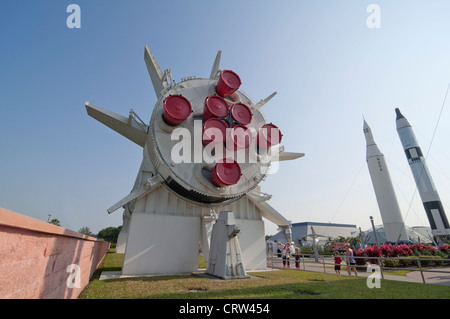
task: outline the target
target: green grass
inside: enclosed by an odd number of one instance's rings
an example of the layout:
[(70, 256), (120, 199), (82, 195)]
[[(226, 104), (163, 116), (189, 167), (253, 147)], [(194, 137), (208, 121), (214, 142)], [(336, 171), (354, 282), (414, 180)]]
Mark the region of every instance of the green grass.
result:
[(123, 262), (124, 254), (119, 254), (115, 252), (115, 248), (111, 248), (106, 255), (102, 263), (98, 269), (96, 271), (93, 276), (91, 280), (98, 280), (101, 274), (101, 272), (106, 271), (120, 271), (122, 267)]
[(203, 256), (199, 256), (199, 260), (198, 267), (200, 269), (206, 269), (207, 266)]
[(412, 271), (410, 270), (383, 270), (383, 274), (388, 275), (405, 276)]
[[(244, 299), (248, 298), (255, 299), (320, 299), (418, 299), (448, 299), (450, 295), (450, 288), (446, 286), (432, 285), (386, 280), (382, 280), (380, 289), (369, 289), (366, 284), (366, 278), (360, 278), (312, 272), (283, 270), (249, 273), (254, 279), (224, 280), (213, 280), (193, 275), (179, 275), (98, 280), (101, 271), (110, 270), (120, 270), (124, 254), (116, 254), (111, 252), (107, 254), (103, 263), (90, 283), (81, 293), (79, 298), (86, 299), (94, 298), (99, 299), (140, 298), (163, 299), (193, 299), (197, 298), (208, 299), (224, 299), (233, 298)], [(205, 268), (204, 259), (199, 257), (200, 268)]]

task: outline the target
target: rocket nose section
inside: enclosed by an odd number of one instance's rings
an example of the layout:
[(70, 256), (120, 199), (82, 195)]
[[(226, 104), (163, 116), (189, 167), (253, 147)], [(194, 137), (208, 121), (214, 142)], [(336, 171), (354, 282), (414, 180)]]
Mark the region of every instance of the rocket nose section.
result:
[(366, 139), (366, 143), (367, 147), (369, 145), (375, 144), (375, 143), (370, 127), (364, 119), (363, 126), (363, 131)]
[(396, 108), (395, 111), (397, 116), (396, 117), (396, 122), (397, 130), (399, 130), (405, 127), (409, 127), (411, 126), (407, 119), (406, 119), (400, 111), (399, 108)]
[(402, 118), (404, 118), (404, 117), (400, 111), (399, 108), (395, 108), (395, 110), (397, 117), (396, 115), (396, 120), (398, 120)]
[(365, 120), (364, 118), (363, 123), (363, 132), (366, 133), (370, 131), (370, 127), (369, 126)]

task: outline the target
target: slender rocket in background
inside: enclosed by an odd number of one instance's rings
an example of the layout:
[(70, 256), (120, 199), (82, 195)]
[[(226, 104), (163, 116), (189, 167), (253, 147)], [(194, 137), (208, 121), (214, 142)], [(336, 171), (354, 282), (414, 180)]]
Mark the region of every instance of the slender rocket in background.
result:
[(405, 228), (403, 224), (403, 220), (393, 186), (384, 156), (381, 152), (374, 140), (371, 130), (366, 121), (364, 120), (363, 130), (365, 135), (367, 151), (366, 152), (366, 158), (372, 182), (376, 196), (385, 231), (386, 239), (389, 242), (407, 241), (408, 239)]
[(410, 124), (407, 119), (403, 116), (398, 108), (396, 108), (396, 120), (397, 130), (410, 167), (412, 172), (432, 230), (432, 234), (435, 236), (444, 236), (450, 234), (450, 227), (437, 191), (427, 166), (422, 152), (418, 144), (414, 133)]

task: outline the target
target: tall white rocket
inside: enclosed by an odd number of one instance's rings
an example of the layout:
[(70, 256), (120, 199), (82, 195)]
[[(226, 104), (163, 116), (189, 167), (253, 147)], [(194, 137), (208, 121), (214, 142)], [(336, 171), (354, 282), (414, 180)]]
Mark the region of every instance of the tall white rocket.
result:
[(386, 163), (384, 156), (381, 152), (374, 140), (371, 130), (366, 121), (364, 120), (363, 130), (366, 138), (366, 158), (372, 182), (376, 196), (379, 209), (381, 215), (387, 241), (390, 242), (407, 241), (408, 239), (400, 209), (394, 189)]
[(437, 191), (427, 166), (422, 152), (418, 144), (414, 133), (410, 124), (407, 119), (403, 116), (398, 108), (396, 108), (396, 120), (397, 130), (413, 175), (431, 227), (433, 236), (441, 236), (450, 235), (450, 226)]

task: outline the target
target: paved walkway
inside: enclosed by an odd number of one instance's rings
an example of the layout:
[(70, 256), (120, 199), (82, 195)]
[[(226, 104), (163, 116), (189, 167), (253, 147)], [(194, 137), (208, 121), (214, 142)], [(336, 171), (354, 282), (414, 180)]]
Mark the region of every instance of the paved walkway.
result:
[[(450, 268), (438, 268), (434, 269), (428, 269), (426, 270), (443, 271), (447, 271), (447, 273), (437, 272), (432, 272), (424, 271), (423, 275), (427, 284), (434, 284), (450, 286)], [(404, 276), (402, 275), (397, 275), (383, 274), (384, 279), (389, 280), (423, 283), (422, 275), (420, 271), (411, 271)], [(300, 270), (319, 272), (324, 273), (324, 267), (322, 262), (315, 263), (311, 260), (300, 264)], [(284, 269), (282, 264), (281, 259), (273, 259), (275, 260), (268, 259), (268, 267), (276, 269)], [(330, 274), (336, 274), (330, 260), (325, 262), (325, 273)], [(362, 271), (358, 271), (358, 277), (367, 277), (371, 275), (371, 272)], [(340, 271), (340, 276), (349, 276), (346, 269)], [(299, 271), (295, 269), (295, 262), (291, 262), (289, 270)], [(354, 276), (353, 270), (351, 275)], [(345, 266), (344, 262), (341, 266)]]
[[(425, 278), (425, 282), (430, 284), (434, 284), (450, 286), (450, 268), (436, 268), (434, 269), (426, 269), (429, 270), (437, 271), (435, 272), (423, 272)], [(412, 278), (413, 278), (422, 282), (422, 277), (420, 271), (415, 271), (407, 273), (407, 277)], [(438, 272), (439, 271), (447, 271), (447, 273)]]

